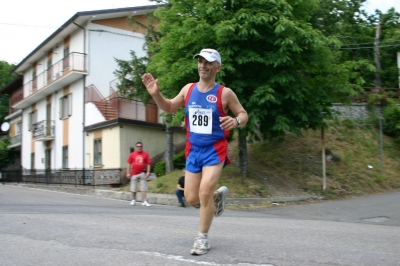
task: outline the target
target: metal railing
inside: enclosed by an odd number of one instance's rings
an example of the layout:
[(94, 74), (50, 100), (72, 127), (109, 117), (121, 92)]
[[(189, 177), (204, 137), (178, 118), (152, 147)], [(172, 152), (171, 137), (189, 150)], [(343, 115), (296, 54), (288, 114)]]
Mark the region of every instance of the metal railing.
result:
[(122, 186), (121, 177), (121, 173), (122, 169), (100, 169), (96, 170), (90, 169), (22, 169), (20, 170), (0, 170), (0, 182), (10, 182), (23, 183), (63, 185), (84, 186), (106, 186), (110, 185), (115, 186)]
[(122, 118), (157, 123), (162, 123), (162, 119), (159, 115), (161, 112), (157, 105), (153, 102), (150, 102), (145, 105), (143, 102), (136, 100), (131, 100), (119, 95), (114, 89), (110, 89), (110, 95), (107, 97), (105, 99), (93, 84), (86, 87), (85, 94), (85, 103), (94, 102), (104, 103), (102, 104), (97, 104), (97, 107), (106, 119), (109, 117), (116, 118)]
[(13, 93), (10, 98), (11, 106), (15, 105), (17, 103), (49, 85), (55, 81), (72, 72), (86, 72), (86, 54), (74, 52), (52, 65), (51, 67), (39, 74), (31, 80), (23, 85), (20, 89)]
[(48, 136), (54, 137), (55, 135), (55, 121), (53, 120), (42, 120), (42, 121), (35, 123), (32, 125), (33, 139), (36, 139), (46, 137), (50, 137)]
[(10, 138), (11, 144), (12, 145), (21, 144), (22, 134), (17, 134), (19, 135), (16, 135)]

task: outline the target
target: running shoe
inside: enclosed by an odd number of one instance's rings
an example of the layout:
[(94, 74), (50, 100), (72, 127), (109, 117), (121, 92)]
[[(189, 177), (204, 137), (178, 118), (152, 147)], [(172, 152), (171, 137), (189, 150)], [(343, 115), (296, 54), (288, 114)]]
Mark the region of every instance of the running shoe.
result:
[(198, 235), (195, 240), (194, 243), (193, 247), (191, 250), (191, 255), (202, 255), (207, 253), (207, 252), (210, 248), (210, 244), (208, 239), (203, 235)]
[(134, 206), (136, 202), (134, 201), (136, 200), (132, 200), (130, 203), (130, 205)]
[(215, 214), (214, 212), (215, 217), (221, 216), (224, 211), (225, 207), (225, 199), (228, 193), (228, 188), (225, 186), (223, 186), (218, 189), (218, 190), (214, 192)]

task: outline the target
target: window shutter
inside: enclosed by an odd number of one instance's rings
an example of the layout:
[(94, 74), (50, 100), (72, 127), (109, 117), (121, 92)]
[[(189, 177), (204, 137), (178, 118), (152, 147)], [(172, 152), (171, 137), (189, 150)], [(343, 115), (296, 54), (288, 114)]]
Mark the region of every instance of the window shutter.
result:
[(62, 119), (63, 107), (63, 97), (61, 97), (59, 101), (60, 105), (59, 106), (59, 119), (61, 120)]
[(72, 94), (69, 94), (68, 97), (68, 116), (71, 116), (72, 114)]

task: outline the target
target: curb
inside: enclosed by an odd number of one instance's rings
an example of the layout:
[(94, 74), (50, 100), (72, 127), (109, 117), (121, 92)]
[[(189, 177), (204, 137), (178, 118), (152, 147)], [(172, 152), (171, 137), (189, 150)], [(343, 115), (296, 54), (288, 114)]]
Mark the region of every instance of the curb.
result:
[[(3, 183), (3, 185), (9, 185), (17, 187), (26, 187), (36, 189), (41, 189), (66, 193), (90, 196), (95, 197), (130, 201), (132, 200), (132, 196), (131, 192), (117, 191), (110, 189), (95, 189), (91, 187), (76, 187), (56, 185), (34, 184), (10, 183)], [(322, 200), (324, 197), (310, 196), (298, 196), (294, 197), (282, 197), (260, 198), (226, 198), (226, 204), (229, 205), (247, 204), (270, 203), (276, 203), (295, 202), (315, 200)], [(179, 206), (176, 196), (172, 194), (167, 194), (147, 193), (147, 201), (151, 204)], [(141, 195), (138, 191), (136, 200), (141, 201)]]

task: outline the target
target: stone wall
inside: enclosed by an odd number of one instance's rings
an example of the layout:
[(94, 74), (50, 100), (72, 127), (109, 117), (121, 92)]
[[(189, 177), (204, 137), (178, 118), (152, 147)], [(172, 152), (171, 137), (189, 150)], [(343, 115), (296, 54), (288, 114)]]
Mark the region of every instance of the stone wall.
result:
[[(340, 119), (346, 119), (365, 120), (369, 118), (371, 110), (366, 103), (355, 103), (350, 105), (346, 105), (338, 103), (334, 103), (332, 107), (333, 110), (339, 112), (340, 114), (336, 116)], [(377, 105), (376, 108), (377, 115), (378, 117), (381, 113), (381, 106)]]

